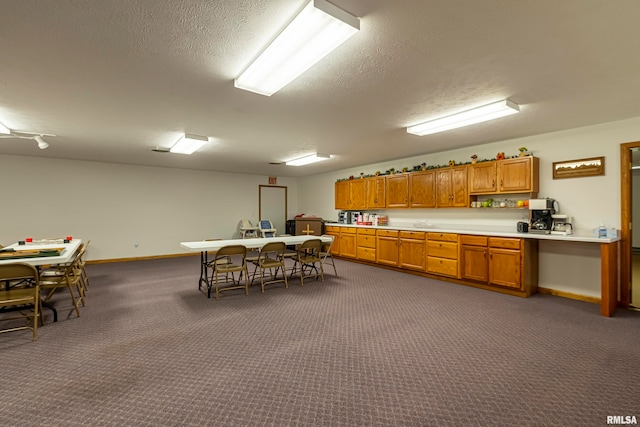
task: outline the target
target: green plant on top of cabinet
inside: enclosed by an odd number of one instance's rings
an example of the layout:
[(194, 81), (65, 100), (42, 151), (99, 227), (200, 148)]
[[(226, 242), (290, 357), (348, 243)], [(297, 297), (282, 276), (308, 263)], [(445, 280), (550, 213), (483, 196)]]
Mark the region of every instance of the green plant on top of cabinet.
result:
[(468, 180), (468, 170), (467, 166), (455, 166), (457, 167), (444, 168), (436, 170), (436, 203), (437, 207), (469, 207)]
[(409, 207), (414, 208), (432, 208), (436, 207), (436, 198), (435, 193), (436, 183), (435, 172), (431, 169), (430, 171), (418, 172), (409, 174)]

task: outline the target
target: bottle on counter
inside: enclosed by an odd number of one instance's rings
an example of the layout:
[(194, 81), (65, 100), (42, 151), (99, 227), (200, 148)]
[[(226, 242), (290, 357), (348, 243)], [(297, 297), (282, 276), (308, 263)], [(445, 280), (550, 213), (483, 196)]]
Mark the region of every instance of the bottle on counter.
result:
[(607, 229), (604, 223), (605, 222), (602, 222), (598, 230), (598, 238), (607, 238)]

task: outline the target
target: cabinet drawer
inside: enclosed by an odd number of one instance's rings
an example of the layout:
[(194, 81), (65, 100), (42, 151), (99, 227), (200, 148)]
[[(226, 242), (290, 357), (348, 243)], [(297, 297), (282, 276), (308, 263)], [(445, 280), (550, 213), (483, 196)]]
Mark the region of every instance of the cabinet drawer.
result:
[(515, 238), (505, 238), (491, 237), (487, 240), (489, 240), (489, 245), (490, 247), (510, 249), (514, 249), (518, 250), (520, 249), (521, 239)]
[(457, 259), (458, 255), (458, 247), (457, 243), (445, 242), (432, 241), (428, 241), (427, 250), (427, 255), (430, 257), (434, 256), (440, 258)]
[(456, 260), (446, 259), (435, 257), (428, 256), (427, 259), (427, 271), (431, 273), (449, 276), (456, 277), (458, 276), (458, 263)]
[(445, 241), (452, 242), (457, 242), (458, 240), (458, 234), (450, 233), (445, 233), (429, 232), (428, 231), (427, 236), (429, 240)]
[(376, 236), (364, 235), (358, 234), (357, 239), (357, 244), (360, 249), (360, 247), (369, 248), (374, 248), (375, 250), (376, 244)]
[(376, 261), (376, 252), (375, 248), (359, 247), (357, 249), (357, 258), (361, 260), (364, 260), (374, 262)]
[(487, 246), (488, 238), (487, 236), (464, 235), (460, 235), (460, 243), (464, 245), (481, 246)]
[(377, 230), (377, 236), (388, 237), (397, 237), (398, 235), (398, 231), (396, 230)]
[(341, 227), (341, 233), (344, 234), (356, 234), (356, 230), (358, 230), (354, 227)]
[(333, 226), (326, 226), (325, 228), (325, 232), (328, 233), (339, 233), (341, 227)]
[(376, 229), (372, 228), (358, 228), (357, 231), (358, 236), (363, 235), (374, 235), (374, 237), (376, 233)]
[(400, 231), (399, 233), (399, 237), (402, 238), (416, 239), (420, 240), (424, 240), (426, 236), (426, 233), (424, 232), (404, 231)]

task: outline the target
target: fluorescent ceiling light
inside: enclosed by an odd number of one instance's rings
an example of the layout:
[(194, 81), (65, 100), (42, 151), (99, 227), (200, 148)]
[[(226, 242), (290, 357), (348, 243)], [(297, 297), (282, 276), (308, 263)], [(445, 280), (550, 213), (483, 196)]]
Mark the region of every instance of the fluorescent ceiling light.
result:
[(191, 154), (199, 149), (208, 142), (208, 137), (204, 136), (197, 135), (191, 134), (184, 134), (171, 148), (169, 151), (172, 153), (185, 154)]
[(300, 166), (329, 159), (331, 155), (315, 153), (310, 155), (305, 156), (285, 162), (286, 165), (291, 166)]
[(0, 124), (0, 133), (5, 134), (11, 134), (11, 130), (5, 126), (1, 123)]
[(440, 132), (495, 119), (501, 117), (519, 112), (519, 106), (509, 100), (503, 100), (455, 114), (408, 127), (406, 132), (421, 136)]
[(359, 30), (359, 19), (325, 0), (311, 0), (286, 28), (271, 42), (245, 71), (235, 81), (235, 87), (260, 94), (269, 96), (276, 92), (296, 78), (344, 42)]

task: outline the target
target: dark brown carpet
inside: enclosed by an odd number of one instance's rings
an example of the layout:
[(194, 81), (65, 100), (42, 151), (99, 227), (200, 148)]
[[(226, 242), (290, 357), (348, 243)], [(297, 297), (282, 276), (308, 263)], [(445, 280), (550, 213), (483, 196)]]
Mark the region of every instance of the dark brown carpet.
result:
[(81, 319), (66, 315), (64, 294), (56, 295), (61, 320), (41, 327), (38, 342), (31, 342), (28, 331), (0, 335), (0, 355), (3, 373), (0, 421), (5, 426), (414, 426), (486, 425), (497, 426), (605, 426), (607, 415), (640, 415), (640, 313), (621, 310), (612, 318), (601, 318), (597, 305), (543, 295), (524, 299), (337, 260), (339, 278), (327, 273), (326, 282), (291, 283), (289, 290), (277, 286), (261, 294), (258, 285), (245, 297), (241, 291), (230, 291), (218, 302), (197, 291), (198, 258), (183, 258), (87, 266), (92, 283)]

